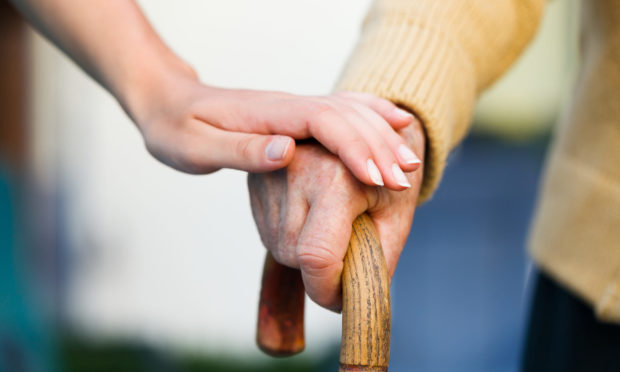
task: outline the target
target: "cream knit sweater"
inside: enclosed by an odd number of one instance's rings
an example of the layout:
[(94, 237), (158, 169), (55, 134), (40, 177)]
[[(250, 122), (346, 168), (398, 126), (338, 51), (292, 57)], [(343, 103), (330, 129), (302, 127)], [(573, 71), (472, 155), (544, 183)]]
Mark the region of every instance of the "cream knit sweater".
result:
[[(376, 0), (365, 22), (361, 39), (344, 72), (338, 88), (371, 92), (409, 108), (421, 119), (427, 132), (428, 146), (425, 175), (420, 198), (428, 199), (439, 182), (449, 152), (467, 134), (474, 104), (479, 94), (504, 72), (522, 51), (535, 33), (546, 0)], [(591, 304), (601, 319), (620, 322), (620, 0), (588, 0), (584, 2), (582, 68), (572, 104), (558, 127), (551, 153), (530, 241), (530, 253), (541, 269)]]

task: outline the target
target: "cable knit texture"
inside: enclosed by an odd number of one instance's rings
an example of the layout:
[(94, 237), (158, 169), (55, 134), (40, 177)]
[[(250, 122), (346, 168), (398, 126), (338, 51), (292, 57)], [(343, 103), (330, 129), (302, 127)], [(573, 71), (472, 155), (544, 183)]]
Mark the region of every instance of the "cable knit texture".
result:
[[(337, 86), (341, 89), (374, 93), (410, 109), (423, 123), (429, 141), (420, 200), (428, 200), (439, 183), (449, 153), (467, 133), (478, 94), (489, 86), (513, 63), (536, 32), (546, 0), (376, 0), (365, 21), (361, 38), (352, 55)], [(557, 130), (530, 239), (530, 253), (540, 268), (592, 305), (601, 319), (620, 323), (620, 166), (620, 16), (620, 3), (616, 0), (589, 0), (583, 2), (583, 58), (579, 81), (573, 99)]]

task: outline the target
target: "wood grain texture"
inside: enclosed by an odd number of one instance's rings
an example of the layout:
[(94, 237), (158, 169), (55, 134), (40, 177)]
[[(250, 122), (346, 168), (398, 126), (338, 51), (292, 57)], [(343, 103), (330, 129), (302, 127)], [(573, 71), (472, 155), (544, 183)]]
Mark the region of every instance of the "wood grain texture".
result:
[(385, 260), (375, 227), (371, 219), (364, 213), (354, 221), (352, 234), (347, 253), (345, 257), (342, 278), (343, 296), (342, 341), (340, 357), (340, 371), (387, 371), (389, 362), (390, 342), (391, 311), (389, 287), (389, 277)]
[[(344, 372), (362, 371), (367, 372), (384, 372), (388, 369), (390, 346), (390, 335), (391, 311), (388, 273), (383, 253), (374, 224), (367, 215), (363, 214), (354, 221), (352, 234), (344, 262), (342, 277), (343, 298), (342, 339), (339, 371)], [(303, 349), (303, 306), (304, 290), (299, 271), (279, 265), (269, 253), (265, 263), (259, 309), (259, 317), (257, 337), (259, 348), (270, 355), (281, 356), (291, 355)]]
[(271, 254), (267, 253), (264, 266), (259, 306), (259, 311), (256, 342), (260, 349), (270, 355), (280, 357), (293, 355), (303, 351), (305, 346), (304, 331), (304, 306), (305, 292), (300, 271), (277, 263)]

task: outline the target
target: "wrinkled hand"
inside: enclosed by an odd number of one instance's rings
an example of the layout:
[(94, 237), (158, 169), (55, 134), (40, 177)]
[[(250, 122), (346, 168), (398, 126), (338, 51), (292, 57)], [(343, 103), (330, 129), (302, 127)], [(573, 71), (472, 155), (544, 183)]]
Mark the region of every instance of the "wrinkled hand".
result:
[[(341, 308), (341, 293), (340, 280), (344, 257), (351, 234), (353, 220), (363, 212), (367, 212), (376, 226), (385, 256), (391, 279), (410, 230), (424, 169), (407, 174), (412, 187), (403, 191), (392, 191), (385, 188), (367, 186), (357, 181), (338, 159), (318, 144), (299, 145), (294, 159), (286, 169), (264, 174), (249, 174), (248, 181), (252, 211), (263, 243), (277, 261), (287, 266), (300, 269), (306, 290), (311, 299), (321, 306), (338, 312)], [(415, 119), (411, 125), (399, 131), (404, 140), (422, 157), (424, 153), (425, 141), (423, 129)]]

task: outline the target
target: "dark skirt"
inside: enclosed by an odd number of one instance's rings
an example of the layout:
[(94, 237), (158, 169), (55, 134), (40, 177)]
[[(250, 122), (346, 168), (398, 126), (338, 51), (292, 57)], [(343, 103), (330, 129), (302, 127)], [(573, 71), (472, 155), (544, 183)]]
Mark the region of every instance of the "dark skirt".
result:
[(557, 284), (554, 280), (542, 273), (539, 273), (534, 294), (525, 345), (522, 367), (522, 371), (527, 372), (541, 371), (550, 372), (560, 371), (565, 372), (579, 371), (588, 372), (620, 372), (620, 325), (602, 322), (596, 319), (593, 308)]

